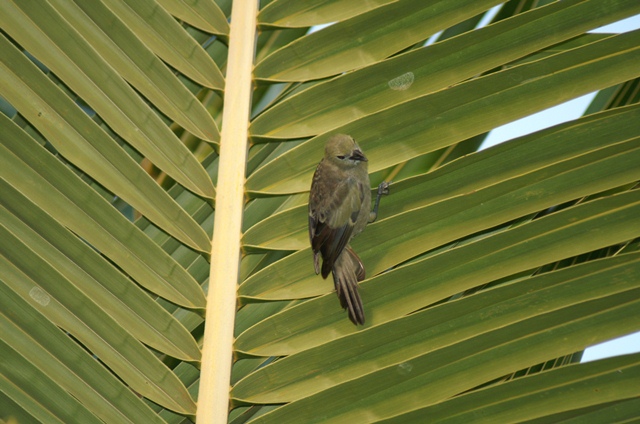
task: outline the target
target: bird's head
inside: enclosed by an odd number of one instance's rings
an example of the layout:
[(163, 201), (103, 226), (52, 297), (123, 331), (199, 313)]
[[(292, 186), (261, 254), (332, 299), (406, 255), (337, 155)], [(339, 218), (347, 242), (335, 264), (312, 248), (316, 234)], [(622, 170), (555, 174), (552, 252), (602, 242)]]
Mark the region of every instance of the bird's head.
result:
[(347, 135), (342, 134), (338, 134), (331, 137), (327, 142), (325, 148), (325, 159), (330, 161), (341, 167), (355, 167), (363, 163), (368, 161), (359, 147), (353, 138)]

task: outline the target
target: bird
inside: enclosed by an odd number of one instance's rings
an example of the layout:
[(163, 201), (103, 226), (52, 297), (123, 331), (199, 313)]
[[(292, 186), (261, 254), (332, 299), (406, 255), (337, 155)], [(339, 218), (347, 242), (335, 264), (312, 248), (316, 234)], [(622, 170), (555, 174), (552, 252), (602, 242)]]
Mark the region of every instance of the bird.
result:
[(389, 183), (384, 182), (380, 184), (373, 212), (371, 209), (371, 190), (368, 172), (368, 161), (362, 150), (351, 136), (343, 134), (335, 134), (326, 141), (324, 156), (317, 167), (312, 180), (309, 198), (309, 235), (313, 256), (315, 273), (320, 275), (325, 279), (332, 273), (335, 289), (343, 309), (347, 310), (349, 318), (355, 325), (363, 325), (365, 321), (364, 309), (358, 291), (358, 283), (366, 278), (365, 268), (361, 260), (349, 244), (352, 239), (364, 230), (367, 224), (376, 220), (380, 197), (388, 193)]

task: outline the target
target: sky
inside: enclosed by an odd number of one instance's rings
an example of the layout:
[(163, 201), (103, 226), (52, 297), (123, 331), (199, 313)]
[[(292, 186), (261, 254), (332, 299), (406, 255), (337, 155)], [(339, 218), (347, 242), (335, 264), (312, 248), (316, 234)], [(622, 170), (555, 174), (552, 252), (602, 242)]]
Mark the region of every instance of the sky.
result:
[[(492, 130), (482, 146), (484, 148), (548, 127), (579, 118), (584, 112), (597, 93), (594, 92), (562, 104)], [(587, 348), (583, 355), (582, 362), (587, 362), (602, 358), (640, 352), (640, 332)], [(640, 14), (589, 32), (610, 33), (620, 33), (640, 29)]]

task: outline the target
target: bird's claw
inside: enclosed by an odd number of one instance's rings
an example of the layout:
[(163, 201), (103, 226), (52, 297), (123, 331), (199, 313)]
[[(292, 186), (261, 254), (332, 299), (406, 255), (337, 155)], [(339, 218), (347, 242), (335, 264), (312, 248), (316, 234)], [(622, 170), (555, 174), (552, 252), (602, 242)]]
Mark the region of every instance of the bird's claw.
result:
[(379, 184), (377, 194), (379, 195), (377, 196), (388, 195), (389, 193), (389, 187), (392, 183), (392, 181), (384, 181)]
[(378, 187), (377, 194), (374, 204), (373, 210), (369, 216), (369, 223), (374, 222), (377, 218), (378, 209), (381, 197), (385, 195), (389, 194), (389, 187), (392, 182), (383, 181), (385, 182), (380, 183)]

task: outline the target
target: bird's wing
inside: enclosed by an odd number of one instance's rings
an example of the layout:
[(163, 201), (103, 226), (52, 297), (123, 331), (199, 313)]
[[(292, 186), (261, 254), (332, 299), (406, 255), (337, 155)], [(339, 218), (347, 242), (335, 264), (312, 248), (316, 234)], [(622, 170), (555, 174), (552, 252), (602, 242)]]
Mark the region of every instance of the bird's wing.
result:
[(351, 178), (347, 178), (337, 184), (334, 190), (313, 190), (310, 197), (309, 220), (309, 230), (313, 254), (321, 253), (323, 259), (322, 270), (322, 276), (326, 279), (336, 260), (351, 238), (355, 224), (361, 209), (365, 193), (363, 185)]

